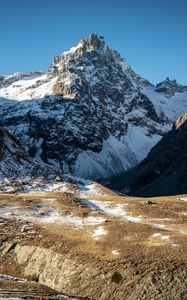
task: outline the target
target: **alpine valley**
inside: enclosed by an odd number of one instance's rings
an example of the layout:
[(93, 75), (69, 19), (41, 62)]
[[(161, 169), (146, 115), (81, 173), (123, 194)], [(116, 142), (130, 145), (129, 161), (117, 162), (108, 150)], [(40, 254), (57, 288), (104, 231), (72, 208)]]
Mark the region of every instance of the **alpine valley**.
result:
[(61, 300), (187, 300), (187, 121), (187, 88), (168, 78), (155, 86), (134, 72), (128, 63), (115, 51), (106, 46), (103, 37), (93, 34), (86, 39), (81, 39), (78, 45), (54, 58), (47, 72), (18, 73), (0, 77), (0, 299)]

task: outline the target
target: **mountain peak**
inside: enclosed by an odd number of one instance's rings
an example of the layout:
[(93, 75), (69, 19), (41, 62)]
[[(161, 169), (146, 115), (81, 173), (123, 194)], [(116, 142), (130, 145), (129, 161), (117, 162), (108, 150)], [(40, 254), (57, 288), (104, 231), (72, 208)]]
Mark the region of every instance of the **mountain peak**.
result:
[(112, 89), (116, 88), (118, 90), (127, 90), (132, 92), (140, 86), (150, 86), (150, 83), (134, 72), (126, 61), (122, 58), (118, 52), (105, 45), (104, 37), (92, 33), (87, 39), (81, 38), (78, 44), (60, 55), (54, 58), (48, 72), (48, 77), (58, 77), (57, 81), (53, 88), (54, 94), (67, 95), (72, 98), (78, 92), (84, 89), (81, 87), (85, 86), (86, 91), (87, 90), (86, 86), (90, 86), (89, 90), (94, 87), (94, 94), (96, 90), (95, 86), (105, 89), (103, 85), (111, 85)]
[(164, 93), (167, 98), (169, 98), (175, 95), (175, 93), (184, 93), (182, 92), (187, 91), (187, 86), (179, 85), (175, 79), (171, 80), (168, 76), (164, 81), (161, 82), (156, 85), (155, 91), (162, 93)]
[(92, 34), (86, 38), (81, 38), (78, 44), (75, 46), (69, 49), (69, 50), (62, 53), (61, 56), (67, 55), (78, 54), (81, 52), (90, 51), (95, 51), (104, 49), (105, 44), (104, 37), (96, 35), (97, 34)]
[(105, 45), (104, 37), (102, 36), (100, 36), (96, 34), (91, 33), (93, 34), (91, 34), (86, 38), (81, 38), (78, 45), (76, 46), (83, 46), (81, 47), (87, 46), (85, 47), (91, 46), (95, 49), (102, 49)]
[(169, 82), (174, 84), (178, 84), (177, 83), (176, 79), (173, 79), (173, 80), (168, 77), (166, 77), (166, 79), (162, 82), (166, 82), (169, 83)]
[(104, 37), (103, 36), (99, 36), (95, 34), (91, 34), (87, 39), (87, 41), (86, 39), (87, 43), (95, 48), (100, 49), (104, 47), (105, 45)]

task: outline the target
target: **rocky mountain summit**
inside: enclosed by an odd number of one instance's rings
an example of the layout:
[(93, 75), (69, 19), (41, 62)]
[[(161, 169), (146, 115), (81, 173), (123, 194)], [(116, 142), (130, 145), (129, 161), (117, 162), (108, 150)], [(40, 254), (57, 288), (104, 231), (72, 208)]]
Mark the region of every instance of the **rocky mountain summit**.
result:
[(112, 182), (113, 188), (119, 189), (134, 195), (145, 196), (151, 196), (170, 195), (183, 194), (187, 193), (187, 180), (186, 176), (187, 170), (187, 114), (186, 114), (177, 119), (171, 131), (168, 132), (153, 148), (145, 159), (137, 166), (124, 175), (119, 177)]
[(169, 98), (175, 95), (175, 93), (182, 93), (187, 91), (187, 86), (184, 86), (177, 83), (176, 80), (170, 80), (167, 76), (166, 80), (163, 81), (156, 85), (155, 91), (162, 93), (164, 93), (165, 97)]
[[(77, 46), (54, 58), (47, 72), (18, 73), (0, 78), (0, 126), (6, 129), (18, 139), (29, 155), (38, 160), (52, 165), (63, 172), (86, 178), (99, 179), (122, 173), (138, 164), (147, 155), (150, 150), (171, 127), (174, 120), (187, 110), (187, 93), (186, 88), (179, 85), (175, 82), (155, 86), (134, 72), (130, 66), (121, 56), (106, 45), (103, 37), (92, 34), (86, 39), (81, 39)], [(168, 85), (172, 92), (167, 92)]]

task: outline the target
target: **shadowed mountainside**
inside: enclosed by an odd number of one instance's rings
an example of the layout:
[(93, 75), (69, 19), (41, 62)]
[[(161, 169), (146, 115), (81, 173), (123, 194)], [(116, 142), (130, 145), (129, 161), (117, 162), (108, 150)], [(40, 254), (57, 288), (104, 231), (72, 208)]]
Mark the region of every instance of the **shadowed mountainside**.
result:
[(54, 168), (50, 166), (36, 160), (30, 157), (24, 149), (16, 138), (6, 130), (0, 128), (0, 181), (4, 178), (12, 178), (28, 176), (48, 176), (51, 174), (55, 174)]
[(122, 191), (123, 192), (138, 196), (151, 196), (170, 195), (187, 193), (187, 179), (186, 175), (187, 171), (187, 114), (186, 114), (177, 119), (171, 131), (166, 134), (149, 153), (147, 157), (137, 166), (123, 175), (112, 179), (110, 185), (113, 189)]

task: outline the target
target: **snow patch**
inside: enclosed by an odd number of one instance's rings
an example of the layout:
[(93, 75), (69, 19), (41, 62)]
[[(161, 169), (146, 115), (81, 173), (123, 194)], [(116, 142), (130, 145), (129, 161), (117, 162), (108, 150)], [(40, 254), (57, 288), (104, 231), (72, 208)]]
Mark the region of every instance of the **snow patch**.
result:
[(84, 43), (80, 42), (76, 45), (78, 46), (72, 47), (67, 51), (63, 52), (62, 55), (71, 55), (75, 53), (77, 49), (81, 48), (83, 44)]
[(52, 88), (56, 81), (57, 81), (57, 77), (52, 78), (48, 78), (46, 73), (41, 75), (36, 76), (33, 78), (32, 76), (27, 78), (24, 78), (16, 82), (14, 82), (4, 87), (0, 87), (0, 97), (3, 97), (4, 99), (21, 101), (25, 100), (38, 99), (44, 98), (46, 95), (50, 95), (54, 92), (52, 92)]
[(119, 255), (119, 251), (117, 250), (112, 250), (112, 254), (115, 255)]
[(94, 196), (105, 195), (99, 188), (96, 183), (92, 182), (87, 180), (88, 181), (85, 181), (84, 185), (82, 185), (78, 184), (77, 187), (79, 189), (81, 196), (90, 195), (90, 196)]
[(171, 236), (161, 236), (161, 239), (164, 240), (169, 241), (170, 237)]
[(152, 234), (152, 237), (160, 237), (162, 235), (159, 233), (156, 233)]
[(96, 206), (96, 210), (111, 215), (115, 217), (121, 218), (127, 221), (136, 222), (141, 222), (142, 219), (141, 216), (133, 216), (129, 213), (125, 211), (125, 206), (126, 208), (127, 204), (114, 204), (108, 201), (106, 203), (105, 201), (89, 200), (88, 205), (93, 208)]
[(178, 198), (175, 200), (186, 201), (187, 203), (187, 198)]
[(103, 228), (105, 227), (100, 226), (99, 227), (95, 229), (91, 236), (95, 239), (97, 240), (102, 236), (107, 234), (107, 231)]
[(57, 210), (52, 208), (49, 210), (43, 211), (39, 208), (27, 208), (20, 210), (20, 207), (14, 206), (8, 207), (10, 206), (3, 206), (5, 207), (1, 207), (0, 216), (0, 217), (5, 218), (14, 218), (20, 220), (29, 221), (35, 223), (52, 223), (67, 224), (76, 226), (93, 225), (100, 224), (106, 221), (107, 220), (101, 217), (91, 216), (89, 216), (84, 218), (78, 217), (72, 214), (66, 215), (65, 215)]

